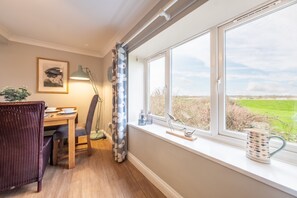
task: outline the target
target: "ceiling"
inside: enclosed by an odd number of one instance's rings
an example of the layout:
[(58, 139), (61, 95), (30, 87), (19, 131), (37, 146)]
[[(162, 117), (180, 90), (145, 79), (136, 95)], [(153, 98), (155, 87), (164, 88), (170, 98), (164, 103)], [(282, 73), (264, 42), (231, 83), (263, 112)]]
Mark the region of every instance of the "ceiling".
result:
[(162, 51), (169, 47), (174, 46), (190, 38), (192, 38), (206, 31), (215, 26), (222, 24), (228, 20), (240, 15), (245, 12), (254, 8), (257, 6), (267, 2), (267, 0), (251, 0), (247, 1), (229, 0), (209, 0), (201, 6), (157, 35), (130, 53), (130, 54), (139, 58), (146, 58)]
[(158, 0), (27, 0), (23, 1), (17, 0), (0, 0), (0, 38), (18, 42), (56, 49), (66, 51), (98, 57), (103, 57), (111, 50), (115, 43), (120, 41), (140, 20), (144, 16), (160, 1)]

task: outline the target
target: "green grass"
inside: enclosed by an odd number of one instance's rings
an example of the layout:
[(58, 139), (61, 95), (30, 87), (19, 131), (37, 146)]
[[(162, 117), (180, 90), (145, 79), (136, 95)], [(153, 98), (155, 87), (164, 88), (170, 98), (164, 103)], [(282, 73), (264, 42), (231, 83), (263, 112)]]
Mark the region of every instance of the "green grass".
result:
[(293, 120), (293, 116), (297, 113), (297, 100), (284, 100), (264, 99), (238, 99), (240, 100), (236, 100), (236, 103), (241, 106), (251, 111), (251, 112), (263, 115), (268, 116), (270, 121), (270, 124), (275, 131), (281, 133), (285, 134), (283, 135), (296, 136), (297, 134), (297, 125), (296, 121)]

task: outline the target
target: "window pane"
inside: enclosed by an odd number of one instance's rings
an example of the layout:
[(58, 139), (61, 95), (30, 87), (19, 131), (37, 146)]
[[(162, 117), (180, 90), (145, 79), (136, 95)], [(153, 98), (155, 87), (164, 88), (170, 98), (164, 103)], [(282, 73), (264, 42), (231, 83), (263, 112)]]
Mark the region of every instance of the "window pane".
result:
[(161, 57), (161, 58), (149, 62), (149, 72), (150, 76), (149, 83), (149, 90), (150, 96), (149, 101), (149, 109), (154, 115), (163, 116), (165, 115), (165, 57)]
[(251, 22), (226, 31), (225, 38), (225, 48), (226, 96), (225, 128), (229, 130), (242, 132), (246, 128), (258, 128), (268, 130), (273, 134), (279, 135), (283, 136), (286, 140), (293, 142), (297, 142), (297, 44), (297, 25), (296, 21), (297, 15), (297, 5), (293, 5), (273, 13)]
[(210, 34), (208, 33), (173, 49), (172, 50), (172, 112), (175, 117), (183, 121), (186, 125), (205, 130), (210, 130)]

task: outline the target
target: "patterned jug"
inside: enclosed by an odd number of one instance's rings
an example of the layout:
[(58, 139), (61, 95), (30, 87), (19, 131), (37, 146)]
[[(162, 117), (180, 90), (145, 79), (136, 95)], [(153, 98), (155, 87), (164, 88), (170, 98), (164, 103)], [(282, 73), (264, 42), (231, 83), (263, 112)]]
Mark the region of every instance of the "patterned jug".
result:
[[(258, 162), (265, 163), (270, 163), (270, 158), (275, 154), (285, 147), (286, 143), (286, 141), (281, 137), (273, 135), (271, 137), (268, 132), (258, 129), (252, 128), (250, 129), (246, 129), (247, 134), (246, 155), (249, 158)], [(271, 153), (270, 154), (269, 147), (269, 142), (271, 138), (276, 138), (281, 140), (282, 142), (282, 146), (276, 150)]]

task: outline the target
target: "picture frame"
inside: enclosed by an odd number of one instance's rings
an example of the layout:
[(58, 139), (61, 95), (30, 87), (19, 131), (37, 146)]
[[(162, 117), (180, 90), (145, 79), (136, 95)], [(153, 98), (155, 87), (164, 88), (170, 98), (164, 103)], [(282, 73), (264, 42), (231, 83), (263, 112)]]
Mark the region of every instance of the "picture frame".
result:
[(37, 60), (37, 92), (40, 93), (53, 93), (64, 94), (68, 94), (69, 74), (69, 62), (67, 61), (57, 60), (38, 57)]

